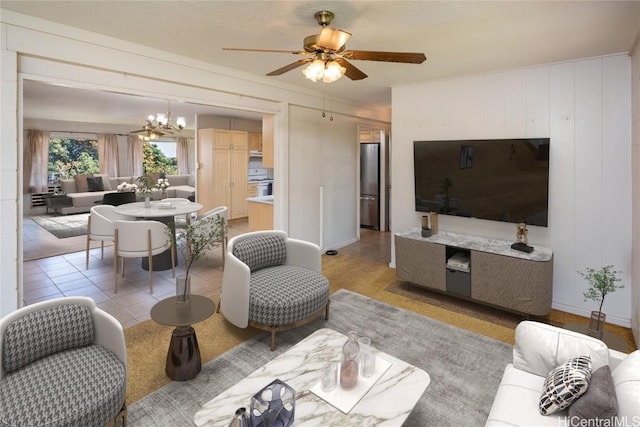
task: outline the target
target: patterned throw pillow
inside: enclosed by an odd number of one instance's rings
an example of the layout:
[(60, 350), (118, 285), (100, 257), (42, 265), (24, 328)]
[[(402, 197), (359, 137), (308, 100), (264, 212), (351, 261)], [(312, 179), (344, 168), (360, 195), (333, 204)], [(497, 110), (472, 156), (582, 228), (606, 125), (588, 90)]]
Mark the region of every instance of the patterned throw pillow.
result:
[(568, 407), (587, 391), (590, 381), (592, 369), (590, 355), (585, 356), (580, 356), (569, 360), (562, 365), (552, 370), (548, 375), (545, 381), (541, 397), (539, 403), (539, 410), (542, 415), (547, 415), (552, 414)]

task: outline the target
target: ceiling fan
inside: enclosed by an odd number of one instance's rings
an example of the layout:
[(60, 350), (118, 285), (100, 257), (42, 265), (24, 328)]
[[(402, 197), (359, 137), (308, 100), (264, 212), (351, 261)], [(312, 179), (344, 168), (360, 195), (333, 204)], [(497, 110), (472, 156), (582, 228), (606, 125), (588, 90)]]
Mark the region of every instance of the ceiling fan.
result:
[[(222, 48), (226, 50), (261, 52), (289, 53), (297, 55), (304, 55), (305, 57), (267, 74), (267, 76), (274, 76), (283, 74), (305, 64), (310, 65), (302, 71), (308, 78), (314, 81), (321, 78), (326, 82), (335, 81), (344, 74), (352, 80), (361, 80), (368, 76), (346, 60), (362, 60), (420, 64), (426, 60), (426, 56), (422, 53), (350, 50), (346, 49), (345, 44), (351, 37), (351, 33), (338, 29), (328, 27), (335, 15), (329, 11), (317, 11), (314, 16), (318, 23), (322, 28), (320, 34), (306, 36), (303, 44), (304, 50), (300, 51), (238, 48)], [(334, 73), (341, 67), (341, 72), (336, 79)], [(323, 78), (322, 73), (324, 69), (326, 74), (332, 74)], [(313, 78), (307, 74), (307, 70), (312, 74)], [(314, 76), (313, 72), (321, 72)], [(315, 66), (315, 70), (310, 69)]]

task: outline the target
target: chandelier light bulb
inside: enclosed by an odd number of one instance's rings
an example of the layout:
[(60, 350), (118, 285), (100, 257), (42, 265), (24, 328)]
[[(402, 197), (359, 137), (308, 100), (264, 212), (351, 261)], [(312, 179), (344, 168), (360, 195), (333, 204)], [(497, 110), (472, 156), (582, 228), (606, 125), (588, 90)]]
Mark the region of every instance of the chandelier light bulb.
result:
[(166, 125), (168, 121), (167, 115), (163, 113), (157, 113), (157, 115), (156, 119), (158, 123), (164, 126), (166, 126)]
[(181, 129), (185, 128), (186, 126), (186, 121), (184, 117), (179, 116), (176, 120), (176, 125)]
[(147, 119), (149, 122), (153, 122), (155, 119), (156, 118), (152, 115), (149, 115)]

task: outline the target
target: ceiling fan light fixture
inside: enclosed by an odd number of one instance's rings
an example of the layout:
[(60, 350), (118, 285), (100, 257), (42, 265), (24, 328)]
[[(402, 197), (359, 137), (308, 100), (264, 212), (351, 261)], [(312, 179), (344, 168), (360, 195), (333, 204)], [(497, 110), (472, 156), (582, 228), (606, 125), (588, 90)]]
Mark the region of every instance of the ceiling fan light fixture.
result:
[(319, 59), (315, 59), (315, 60), (311, 62), (308, 66), (303, 69), (302, 72), (306, 78), (314, 82), (323, 79), (325, 65), (324, 61)]
[(328, 83), (334, 82), (339, 79), (345, 74), (346, 68), (342, 66), (336, 61), (331, 61), (326, 65), (323, 76), (323, 82)]
[(340, 79), (344, 74), (347, 69), (343, 67), (337, 62), (332, 60), (330, 61), (325, 61), (321, 59), (316, 59), (301, 71), (306, 78), (314, 82), (320, 81), (321, 80), (326, 83), (330, 83)]

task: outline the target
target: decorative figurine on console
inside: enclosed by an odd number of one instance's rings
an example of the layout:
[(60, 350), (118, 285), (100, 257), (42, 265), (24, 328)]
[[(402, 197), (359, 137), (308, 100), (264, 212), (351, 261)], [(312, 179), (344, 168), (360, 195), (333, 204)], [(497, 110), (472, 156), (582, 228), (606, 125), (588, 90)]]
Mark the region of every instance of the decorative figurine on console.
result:
[(511, 248), (517, 250), (524, 252), (531, 253), (534, 248), (528, 245), (528, 230), (525, 223), (517, 223), (516, 242), (511, 245)]
[(430, 237), (432, 234), (431, 228), (429, 226), (429, 216), (425, 215), (422, 216), (421, 225), (421, 233), (422, 237)]
[(429, 237), (433, 234), (437, 234), (438, 230), (438, 223), (437, 218), (438, 212), (430, 212), (426, 215), (422, 216), (421, 233), (422, 237)]

